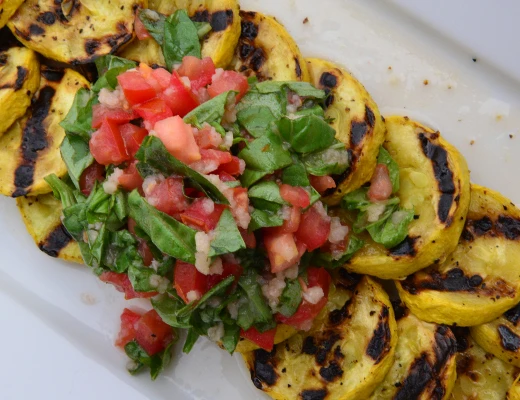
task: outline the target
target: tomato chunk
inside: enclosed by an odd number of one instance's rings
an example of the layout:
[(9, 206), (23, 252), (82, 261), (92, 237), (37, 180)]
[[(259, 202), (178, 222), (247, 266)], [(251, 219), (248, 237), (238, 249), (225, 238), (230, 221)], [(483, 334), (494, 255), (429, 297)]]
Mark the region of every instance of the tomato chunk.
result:
[(329, 176), (317, 176), (309, 175), (309, 179), (312, 187), (321, 194), (325, 192), (327, 189), (331, 189), (336, 187), (336, 184), (333, 178)]
[(387, 200), (391, 196), (393, 188), (392, 183), (390, 179), (388, 167), (384, 164), (378, 164), (371, 179), (371, 184), (367, 194), (370, 201), (374, 202)]
[(127, 153), (133, 157), (137, 152), (144, 138), (148, 135), (148, 131), (145, 129), (129, 123), (119, 126), (119, 130), (123, 139), (127, 152)]
[(254, 232), (249, 232), (247, 229), (239, 228), (239, 230), (247, 248), (253, 249), (256, 248), (257, 243), (256, 238)]
[(114, 122), (109, 120), (105, 120), (99, 129), (93, 133), (89, 143), (90, 151), (97, 162), (103, 165), (115, 164), (117, 165), (131, 158), (130, 157), (126, 150), (118, 125)]
[(177, 261), (174, 270), (174, 286), (177, 293), (184, 301), (185, 303), (189, 303), (188, 294), (193, 291), (192, 295), (199, 298), (206, 293), (208, 284), (207, 283), (207, 277), (198, 271), (195, 266), (181, 261)]
[(240, 336), (248, 340), (249, 340), (257, 345), (261, 348), (269, 352), (273, 350), (275, 337), (277, 328), (274, 328), (262, 333), (258, 331), (255, 327), (252, 327), (246, 331), (242, 330), (241, 329)]
[(150, 184), (152, 187), (145, 188), (145, 195), (148, 202), (159, 210), (171, 216), (176, 217), (187, 208), (189, 204), (183, 192), (183, 187), (184, 187), (182, 178), (168, 178), (162, 181)]
[(185, 56), (182, 61), (182, 63), (177, 72), (182, 76), (189, 77), (191, 84), (191, 90), (197, 90), (211, 83), (212, 77), (215, 73), (215, 66), (212, 59), (209, 57), (204, 57), (202, 60), (193, 56)]
[(277, 273), (291, 267), (299, 261), (300, 257), (293, 234), (287, 233), (278, 234), (269, 232), (270, 233), (264, 233), (264, 242), (271, 265), (271, 273)]
[(189, 89), (185, 87), (177, 72), (174, 71), (171, 76), (170, 84), (159, 97), (164, 100), (173, 113), (173, 115), (178, 115), (183, 117), (199, 105), (197, 98)]
[(152, 125), (159, 121), (163, 120), (172, 116), (173, 114), (172, 112), (164, 100), (157, 98), (146, 101), (134, 107), (134, 109), (137, 114), (146, 121), (150, 122)]
[(152, 309), (146, 313), (139, 319), (135, 325), (136, 336), (136, 340), (141, 347), (151, 356), (158, 353), (166, 348), (168, 345), (174, 338), (172, 327), (163, 322), (161, 318), (156, 311)]
[(139, 40), (143, 40), (151, 37), (150, 33), (148, 31), (138, 16), (136, 15), (134, 23), (134, 28), (136, 35)]
[(141, 187), (143, 183), (143, 179), (139, 173), (136, 167), (136, 163), (134, 160), (128, 167), (123, 170), (123, 174), (119, 177), (118, 182), (121, 187), (128, 191), (132, 191), (133, 190)]
[(192, 128), (187, 124), (178, 116), (174, 116), (157, 122), (154, 127), (155, 135), (162, 141), (166, 148), (174, 157), (187, 164), (197, 161), (201, 159), (201, 153), (195, 141)]
[(134, 340), (136, 335), (135, 326), (141, 317), (141, 315), (127, 308), (126, 307), (120, 317), (121, 324), (119, 333), (115, 343), (115, 345), (123, 349), (125, 345), (131, 341)]
[(214, 229), (218, 223), (223, 212), (226, 207), (220, 204), (216, 204), (211, 200), (207, 198), (197, 198), (181, 215), (181, 219), (183, 223), (194, 228), (208, 232)]
[(145, 79), (140, 72), (135, 70), (131, 71), (127, 71), (117, 77), (119, 83), (127, 100), (131, 106), (143, 103), (156, 97), (156, 92), (152, 86)]
[(306, 245), (308, 251), (312, 251), (322, 246), (327, 241), (330, 231), (331, 220), (326, 214), (320, 202), (319, 205), (316, 204), (302, 215), (299, 227), (295, 235), (297, 239)]
[(211, 84), (208, 88), (208, 92), (211, 98), (215, 97), (225, 92), (230, 91), (235, 91), (239, 93), (236, 96), (236, 100), (237, 102), (246, 94), (249, 89), (249, 85), (246, 77), (239, 73), (234, 71), (224, 71), (215, 75)]
[(235, 281), (230, 291), (231, 291), (234, 286), (238, 283), (238, 280), (243, 273), (243, 269), (241, 265), (228, 263), (223, 263), (223, 270), (222, 274), (212, 274), (207, 276), (207, 290), (209, 290), (216, 285), (222, 281), (230, 276), (235, 276)]
[(94, 161), (93, 164), (86, 168), (83, 172), (80, 178), (80, 188), (83, 194), (87, 196), (91, 193), (96, 181), (102, 182), (105, 178), (105, 167), (102, 165)]
[(283, 200), (287, 202), (296, 207), (307, 208), (310, 204), (310, 197), (308, 193), (301, 187), (296, 187), (285, 184), (280, 185), (280, 194)]
[(105, 119), (121, 124), (127, 123), (132, 120), (138, 118), (138, 115), (132, 110), (126, 110), (122, 108), (111, 108), (106, 106), (102, 104), (95, 104), (92, 108), (92, 127), (97, 130), (102, 124)]
[(284, 220), (283, 225), (278, 227), (266, 228), (267, 231), (277, 234), (281, 234), (294, 233), (298, 230), (300, 224), (301, 218), (301, 209), (298, 207), (290, 207), (290, 215), (288, 220)]
[(242, 174), (244, 172), (245, 166), (238, 157), (234, 156), (232, 156), (232, 158), (229, 162), (223, 163), (219, 166), (218, 173), (223, 172), (227, 173), (233, 176), (238, 176)]
[(155, 292), (136, 292), (133, 288), (129, 279), (127, 275), (123, 273), (118, 273), (110, 271), (104, 271), (100, 276), (100, 280), (106, 283), (109, 283), (115, 286), (116, 289), (120, 292), (125, 293), (125, 299), (128, 300), (136, 298), (149, 298), (158, 294)]

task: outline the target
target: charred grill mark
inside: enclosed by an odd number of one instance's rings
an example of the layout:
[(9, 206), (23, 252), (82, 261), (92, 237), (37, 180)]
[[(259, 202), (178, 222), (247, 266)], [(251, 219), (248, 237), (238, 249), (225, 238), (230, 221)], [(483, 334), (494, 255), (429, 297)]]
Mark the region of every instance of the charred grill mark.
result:
[(369, 127), (367, 123), (364, 121), (352, 121), (351, 124), (351, 145), (354, 147), (358, 147), (362, 142), (364, 138), (369, 131)]
[(56, 22), (56, 14), (55, 14), (52, 12), (48, 11), (41, 14), (37, 17), (37, 21), (49, 26), (52, 25)]
[(431, 366), (427, 360), (426, 354), (422, 354), (420, 358), (415, 359), (405, 379), (402, 383), (398, 391), (394, 397), (394, 400), (406, 400), (418, 398), (433, 376)]
[(243, 20), (241, 23), (241, 39), (249, 40), (251, 41), (255, 40), (258, 35), (258, 26), (256, 25), (252, 22)]
[(295, 68), (296, 76), (299, 78), (303, 77), (302, 76), (302, 72), (300, 63), (298, 58), (296, 57), (294, 57), (295, 64)]
[(2, 67), (6, 65), (8, 61), (8, 57), (7, 54), (0, 54), (0, 67)]
[(469, 334), (469, 328), (463, 327), (451, 326), (451, 330), (454, 335), (456, 339), (456, 343), (457, 347), (456, 350), (461, 353), (467, 350), (469, 346), (468, 338)]
[(20, 37), (25, 40), (28, 41), (32, 40), (31, 39), (30, 35), (31, 34), (20, 31), (16, 26), (15, 28), (15, 32), (16, 36)]
[(247, 64), (253, 71), (257, 72), (261, 69), (267, 58), (265, 53), (263, 49), (261, 48), (256, 48)]
[(496, 224), (497, 231), (504, 235), (507, 239), (512, 240), (516, 240), (520, 235), (520, 221), (507, 216), (500, 216)]
[(329, 108), (334, 102), (335, 98), (333, 94), (329, 94), (325, 99), (324, 104), (326, 108)]
[(124, 32), (119, 34), (108, 37), (107, 42), (112, 49), (112, 52), (116, 51), (118, 48), (132, 39), (132, 34), (127, 32)]
[(41, 27), (40, 26), (35, 24), (31, 24), (29, 27), (29, 32), (27, 36), (29, 37), (28, 41), (29, 39), (30, 41), (30, 36), (37, 36), (41, 35), (45, 33), (45, 30)]
[(254, 358), (254, 363), (253, 368), (251, 371), (251, 378), (254, 384), (258, 389), (262, 389), (264, 384), (269, 386), (273, 386), (278, 379), (278, 375), (273, 367), (276, 365), (276, 360), (274, 359), (274, 355), (276, 350), (270, 353), (262, 349), (258, 349), (260, 350), (255, 350), (253, 354)]
[(73, 240), (62, 224), (60, 224), (50, 233), (46, 239), (39, 244), (40, 250), (52, 257), (58, 257), (61, 250), (63, 249)]
[(516, 351), (520, 350), (520, 337), (508, 327), (504, 325), (499, 325), (498, 328), (499, 335), (501, 339), (501, 344), (504, 349), (508, 351), (516, 352)]
[(320, 86), (321, 86), (330, 90), (335, 88), (337, 85), (337, 77), (331, 73), (329, 72), (324, 72), (321, 76), (319, 82)]
[(228, 26), (232, 25), (234, 19), (234, 15), (232, 10), (228, 9), (229, 10), (225, 10), (214, 12), (211, 16), (211, 21), (210, 23), (213, 31), (216, 32), (226, 30)]
[(332, 382), (338, 378), (343, 376), (343, 371), (339, 364), (335, 361), (331, 361), (328, 367), (322, 367), (319, 372), (321, 377), (327, 381), (328, 382)]
[(397, 321), (409, 315), (409, 309), (399, 300), (395, 301), (392, 301), (392, 304), (396, 321)]
[(200, 10), (195, 12), (195, 14), (191, 17), (192, 21), (197, 22), (210, 22), (210, 15), (208, 10), (206, 9), (204, 10)]
[(412, 257), (416, 255), (415, 244), (417, 238), (413, 238), (409, 236), (407, 236), (401, 243), (394, 247), (389, 250), (390, 251), (390, 255), (395, 256), (410, 256)]
[(23, 129), (21, 146), (22, 158), (21, 162), (15, 172), (14, 184), (16, 188), (12, 195), (14, 197), (19, 197), (28, 193), (28, 188), (32, 185), (36, 160), (38, 157), (38, 152), (45, 149), (48, 145), (47, 138), (47, 133), (43, 122), (49, 113), (52, 99), (55, 94), (55, 89), (49, 86), (46, 86), (40, 90), (40, 94), (32, 108), (32, 115), (27, 121)]
[(453, 333), (448, 327), (442, 325), (437, 327), (435, 334), (435, 347), (434, 349), (436, 357), (436, 361), (433, 367), (434, 371), (438, 374), (442, 369), (442, 368), (449, 360), (455, 353), (457, 349), (457, 342)]
[(467, 241), (471, 241), (478, 237), (486, 236), (493, 237), (504, 237), (509, 240), (516, 240), (520, 235), (520, 220), (507, 216), (501, 215), (494, 221), (487, 216), (485, 216), (478, 220), (467, 220), (462, 238)]
[(323, 366), (325, 362), (335, 343), (342, 339), (341, 338), (340, 334), (328, 332), (324, 332), (325, 339), (322, 340), (316, 345), (317, 349), (315, 356), (316, 363)]
[(326, 389), (320, 389), (316, 390), (303, 390), (300, 395), (302, 400), (324, 400), (326, 397), (328, 393)]
[(355, 286), (359, 283), (362, 277), (361, 275), (355, 273), (351, 273), (346, 270), (347, 269), (341, 268), (340, 268), (338, 272), (338, 283), (346, 289), (349, 290), (354, 290)]
[(54, 82), (60, 82), (63, 78), (64, 74), (64, 70), (43, 69), (41, 70), (41, 74), (47, 81)]
[(351, 315), (349, 312), (349, 307), (351, 303), (351, 300), (348, 300), (341, 309), (335, 310), (329, 313), (329, 323), (334, 326), (337, 326), (344, 322), (347, 319), (351, 317)]
[(239, 55), (241, 59), (245, 59), (255, 50), (254, 46), (251, 45), (247, 43), (244, 43), (239, 46)]
[(314, 337), (310, 336), (309, 336), (307, 337), (306, 337), (303, 343), (302, 349), (302, 353), (310, 355), (314, 355), (318, 352), (318, 348), (315, 343)]
[(365, 115), (366, 115), (365, 119), (369, 126), (373, 128), (375, 125), (375, 116), (373, 112), (369, 107), (367, 104), (365, 107)]
[(493, 223), (489, 217), (486, 216), (479, 220), (473, 221), (472, 222), (473, 230), (475, 234), (475, 235), (480, 236), (484, 235), (488, 232), (493, 228)]
[(26, 78), (28, 74), (28, 70), (25, 68), (21, 66), (17, 66), (17, 77), (13, 88), (16, 91), (21, 89)]
[[(454, 201), (455, 187), (453, 173), (449, 167), (447, 151), (441, 146), (432, 142), (425, 132), (418, 135), (422, 148), (424, 154), (432, 163), (435, 177), (437, 181), (439, 190), (442, 194), (438, 206), (438, 214), (439, 220), (448, 226), (451, 224), (450, 213), (451, 207)], [(438, 138), (438, 134), (430, 135), (433, 141)]]
[(92, 39), (86, 41), (84, 46), (85, 48), (85, 50), (88, 55), (92, 55), (95, 54), (95, 53), (100, 46), (102, 44), (97, 40)]
[(377, 328), (374, 330), (373, 335), (368, 345), (366, 350), (366, 354), (374, 360), (377, 365), (387, 353), (390, 349), (389, 344), (391, 337), (390, 329), (389, 324), (389, 310), (387, 306), (383, 306), (379, 316), (379, 322)]
[(513, 324), (517, 326), (520, 321), (520, 304), (518, 304), (518, 305), (504, 313), (504, 317)]

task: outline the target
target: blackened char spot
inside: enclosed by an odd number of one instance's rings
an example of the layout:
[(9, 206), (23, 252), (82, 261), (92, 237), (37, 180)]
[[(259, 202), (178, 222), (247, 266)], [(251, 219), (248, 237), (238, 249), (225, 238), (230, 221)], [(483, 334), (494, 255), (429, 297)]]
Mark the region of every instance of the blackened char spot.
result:
[(320, 368), (319, 372), (321, 377), (327, 381), (329, 382), (333, 382), (336, 378), (343, 376), (343, 371), (342, 369), (336, 361), (331, 361), (329, 365), (330, 366)]
[(324, 400), (327, 395), (327, 390), (325, 389), (320, 389), (318, 390), (303, 390), (300, 395), (301, 395), (301, 400)]
[(406, 400), (418, 398), (432, 378), (433, 374), (432, 367), (428, 362), (425, 353), (422, 356), (414, 361), (410, 369), (406, 378), (402, 383), (398, 391), (394, 397), (394, 400)]
[(55, 23), (56, 19), (56, 14), (55, 14), (52, 12), (48, 11), (41, 14), (37, 17), (37, 21), (42, 23), (46, 25), (52, 25)]
[(324, 364), (335, 343), (342, 339), (339, 334), (335, 333), (330, 334), (329, 332), (323, 332), (324, 339), (317, 343), (317, 351), (315, 355), (315, 359), (317, 364), (322, 365)]
[(380, 320), (376, 329), (374, 330), (373, 335), (368, 345), (366, 350), (366, 354), (374, 360), (377, 365), (387, 353), (389, 350), (389, 344), (391, 337), (390, 329), (389, 324), (389, 310), (387, 306), (383, 306), (380, 315)]
[(351, 145), (354, 147), (358, 147), (361, 143), (368, 132), (369, 128), (368, 124), (364, 121), (352, 121), (351, 124)]
[(244, 43), (239, 46), (239, 55), (241, 59), (245, 59), (255, 50), (254, 46), (251, 45), (247, 43)]
[(520, 321), (520, 304), (518, 304), (518, 305), (504, 313), (504, 317), (509, 321), (515, 325), (517, 325)]
[(44, 241), (39, 244), (40, 250), (52, 257), (58, 257), (61, 250), (67, 246), (71, 240), (71, 237), (62, 224), (54, 229)]
[(504, 216), (500, 216), (497, 221), (496, 225), (497, 231), (503, 234), (507, 239), (512, 240), (516, 240), (520, 235), (520, 222), (519, 220)]
[(311, 336), (307, 336), (309, 337), (306, 337), (303, 343), (302, 349), (302, 353), (310, 355), (315, 355), (318, 350), (313, 337)]
[(48, 81), (55, 82), (60, 82), (62, 79), (64, 75), (64, 70), (63, 70), (42, 69), (41, 72), (42, 76)]
[(329, 94), (325, 99), (325, 100), (324, 104), (326, 108), (329, 108), (334, 102), (335, 98), (333, 94)]
[(112, 48), (112, 52), (116, 51), (118, 47), (126, 43), (132, 39), (132, 34), (130, 33), (124, 32), (112, 36), (106, 39), (108, 43), (111, 48)]
[(464, 229), (461, 234), (461, 239), (465, 241), (470, 242), (474, 240), (474, 236), (473, 235), (469, 230), (470, 229), (465, 228)]
[(31, 24), (29, 27), (29, 37), (32, 36), (37, 36), (41, 35), (45, 33), (45, 30), (41, 27), (40, 26), (35, 24)]
[(224, 10), (215, 12), (211, 16), (211, 22), (210, 22), (213, 32), (217, 32), (225, 30), (228, 26), (232, 24), (233, 22), (234, 15), (232, 10)]
[(248, 64), (253, 71), (258, 72), (262, 67), (266, 60), (266, 56), (264, 50), (261, 48), (256, 48), (251, 57), (248, 63)]
[(51, 86), (46, 86), (40, 90), (39, 96), (32, 108), (32, 114), (25, 124), (22, 134), (22, 141), (21, 145), (22, 155), (22, 160), (15, 172), (14, 184), (16, 188), (12, 196), (17, 197), (27, 194), (29, 186), (31, 186), (33, 182), (34, 169), (36, 161), (38, 157), (38, 152), (45, 149), (48, 145), (47, 138), (47, 133), (44, 125), (44, 121), (49, 112), (52, 99), (56, 91)]
[(349, 311), (349, 307), (352, 300), (348, 300), (341, 309), (335, 310), (329, 313), (329, 322), (334, 326), (340, 325), (342, 323), (348, 318), (350, 317)]
[(452, 326), (451, 330), (456, 338), (457, 352), (461, 353), (466, 351), (468, 349), (469, 345), (468, 336), (469, 338), (469, 328), (464, 327), (460, 327)]
[(273, 362), (274, 364), (273, 354), (261, 349), (254, 351), (254, 366), (251, 372), (251, 378), (254, 384), (257, 388), (262, 389), (265, 382), (268, 386), (272, 386), (277, 382), (278, 376), (274, 369)]
[(374, 127), (375, 123), (375, 116), (372, 110), (366, 104), (365, 109), (366, 116), (365, 119), (367, 123), (368, 123), (370, 127)]
[(498, 328), (499, 335), (501, 339), (501, 344), (503, 348), (509, 351), (515, 352), (520, 349), (520, 337), (508, 327), (504, 325), (499, 325)]
[(7, 54), (0, 54), (0, 66), (4, 66), (6, 65), (8, 61), (8, 57)]
[[(22, 46), (21, 44), (7, 26), (4, 26), (6, 27), (0, 29), (0, 52), (7, 50), (13, 47), (18, 47)], [(2, 55), (0, 55), (0, 65), (2, 65)], [(15, 32), (19, 32), (15, 27)]]
[(326, 88), (331, 89), (335, 88), (337, 84), (337, 77), (329, 72), (325, 72), (321, 75), (319, 83), (322, 87)]
[(99, 47), (100, 46), (100, 42), (96, 40), (92, 39), (85, 41), (85, 50), (88, 55), (93, 55)]
[(16, 91), (21, 89), (26, 78), (28, 73), (27, 69), (21, 66), (17, 66), (17, 77), (13, 88)]
[(195, 22), (210, 22), (210, 15), (208, 11), (209, 10), (203, 10), (195, 12), (195, 14), (190, 18)]
[(390, 249), (390, 254), (393, 256), (415, 256), (416, 252), (415, 248), (415, 244), (416, 238), (413, 238), (409, 236), (407, 236), (401, 243), (394, 247)]
[[(438, 206), (438, 216), (440, 221), (449, 225), (452, 221), (448, 221), (450, 210), (454, 199), (455, 187), (453, 179), (453, 173), (449, 167), (448, 158), (448, 154), (445, 148), (432, 142), (425, 132), (418, 135), (421, 144), (423, 152), (427, 158), (431, 160), (433, 167), (435, 178), (436, 178), (441, 195)], [(431, 136), (437, 138), (437, 133)]]
[(294, 57), (295, 63), (295, 71), (298, 78), (301, 78), (302, 74), (302, 72), (299, 60), (297, 57)]
[(353, 290), (355, 287), (360, 281), (362, 276), (358, 274), (349, 272), (345, 269), (344, 268), (340, 268), (338, 272), (338, 283), (346, 289), (349, 290)]
[(481, 236), (484, 235), (493, 228), (493, 223), (489, 217), (486, 216), (479, 220), (473, 221), (472, 222), (472, 227), (474, 232), (477, 236)]
[(258, 34), (258, 28), (253, 22), (249, 21), (242, 21), (241, 24), (241, 38), (244, 39), (253, 41), (257, 36)]
[(397, 321), (405, 317), (409, 314), (409, 311), (405, 304), (400, 301), (401, 300), (395, 300), (397, 301), (392, 301), (392, 305), (394, 310), (395, 317)]
[(436, 360), (434, 366), (434, 371), (438, 374), (444, 366), (455, 353), (457, 348), (457, 342), (453, 333), (447, 326), (442, 325), (437, 327), (435, 334), (435, 346), (434, 350), (436, 355)]

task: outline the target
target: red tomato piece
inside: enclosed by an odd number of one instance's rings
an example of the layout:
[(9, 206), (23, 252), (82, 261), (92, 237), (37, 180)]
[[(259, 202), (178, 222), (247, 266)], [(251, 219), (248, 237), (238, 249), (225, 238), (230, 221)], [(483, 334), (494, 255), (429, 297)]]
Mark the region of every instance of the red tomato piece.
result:
[(136, 167), (137, 162), (133, 161), (128, 167), (123, 170), (123, 175), (120, 176), (118, 180), (119, 186), (123, 187), (125, 190), (130, 191), (142, 187), (143, 179), (139, 173)]
[(123, 139), (126, 149), (129, 155), (134, 156), (138, 151), (140, 146), (144, 139), (148, 135), (148, 131), (144, 128), (141, 128), (132, 124), (128, 123), (123, 125), (119, 126), (119, 130)]
[(236, 180), (233, 176), (226, 172), (222, 171), (218, 171), (219, 179), (223, 182), (227, 182), (236, 181)]
[(91, 193), (96, 181), (102, 182), (105, 178), (105, 167), (94, 160), (93, 164), (86, 168), (83, 172), (80, 178), (79, 185), (80, 183), (80, 188), (83, 194), (87, 196)]
[(117, 77), (119, 83), (127, 100), (132, 106), (143, 103), (156, 97), (156, 92), (153, 87), (149, 84), (139, 71), (134, 70), (132, 71), (127, 71)]
[(171, 73), (166, 70), (167, 69), (161, 68), (156, 68), (158, 69), (153, 69), (151, 75), (155, 80), (161, 89), (161, 91), (163, 91), (169, 87), (171, 79)]
[(236, 96), (236, 100), (237, 102), (246, 94), (249, 89), (249, 85), (246, 77), (239, 73), (234, 71), (224, 71), (221, 73), (215, 75), (211, 84), (208, 88), (208, 92), (211, 98), (213, 98), (223, 93), (231, 90), (239, 93)]
[(192, 291), (198, 292), (199, 297), (205, 294), (207, 290), (207, 277), (198, 271), (194, 265), (177, 260), (174, 270), (174, 286), (177, 293), (184, 301), (185, 303), (189, 303), (188, 298), (188, 293)]
[(155, 292), (146, 293), (144, 292), (136, 292), (133, 288), (129, 279), (127, 275), (123, 273), (117, 273), (110, 271), (105, 271), (99, 277), (101, 281), (114, 285), (116, 289), (120, 292), (125, 293), (125, 299), (128, 300), (136, 298), (149, 298), (158, 294)]
[(143, 315), (135, 325), (136, 336), (136, 340), (141, 347), (151, 356), (158, 353), (163, 350), (171, 343), (174, 338), (172, 327), (163, 322), (161, 318), (156, 311), (152, 309)]
[(300, 258), (299, 253), (293, 234), (289, 233), (279, 234), (268, 232), (264, 232), (264, 242), (271, 265), (271, 273), (277, 273), (291, 267), (298, 262)]
[(281, 234), (294, 233), (297, 231), (300, 224), (301, 218), (301, 209), (298, 207), (291, 207), (290, 212), (290, 216), (288, 220), (284, 220), (283, 225), (279, 227), (266, 228), (267, 231), (277, 234)]
[(138, 118), (138, 115), (132, 110), (126, 110), (122, 108), (111, 108), (106, 106), (102, 104), (95, 104), (92, 108), (93, 117), (92, 118), (92, 127), (97, 130), (102, 124), (105, 119), (121, 124), (127, 123), (132, 120)]
[(215, 73), (215, 66), (212, 59), (209, 56), (202, 59), (192, 56), (185, 56), (180, 67), (178, 68), (177, 72), (182, 76), (189, 77), (191, 84), (191, 90), (197, 90), (211, 83), (212, 77)]
[(239, 230), (247, 248), (253, 249), (256, 248), (257, 243), (255, 234), (254, 233), (242, 228), (239, 228)]
[(131, 159), (127, 152), (118, 125), (114, 122), (109, 120), (105, 120), (99, 129), (93, 133), (89, 143), (90, 151), (95, 159), (100, 164), (105, 165), (114, 164), (118, 165), (125, 161)]
[(241, 328), (240, 336), (254, 343), (263, 349), (270, 352), (273, 350), (275, 337), (277, 328), (274, 328), (262, 333), (258, 331), (255, 327), (252, 327), (246, 331)]
[(151, 37), (150, 33), (148, 31), (142, 22), (137, 15), (136, 15), (134, 23), (134, 28), (136, 35), (139, 40), (143, 40)]
[(115, 343), (115, 345), (123, 349), (126, 344), (135, 339), (136, 333), (135, 326), (141, 317), (141, 315), (135, 312), (125, 308), (120, 316), (121, 324), (119, 333)]
[(308, 329), (312, 321), (320, 312), (327, 303), (331, 279), (331, 277), (325, 269), (319, 268), (309, 267), (307, 271), (308, 279), (308, 283), (307, 287), (310, 288), (318, 286), (322, 288), (324, 295), (316, 304), (310, 303), (304, 299), (300, 304), (295, 314), (290, 317), (285, 317), (281, 314), (277, 314), (276, 319), (277, 321), (294, 327), (298, 329)]
[(174, 71), (171, 76), (169, 87), (159, 96), (163, 99), (172, 111), (174, 115), (178, 115), (183, 117), (199, 105), (197, 98), (189, 89), (185, 87), (177, 72)]
[(285, 184), (280, 185), (280, 194), (283, 200), (287, 202), (296, 207), (307, 208), (310, 204), (310, 197), (307, 191), (301, 187), (296, 187)]
[(159, 210), (171, 216), (176, 217), (187, 208), (189, 204), (183, 192), (183, 182), (182, 178), (168, 178), (158, 183), (152, 188), (146, 192), (146, 197), (147, 201)]
[(221, 172), (225, 172), (233, 176), (238, 176), (242, 174), (243, 172), (243, 168), (242, 166), (239, 158), (233, 155), (231, 161), (224, 163), (221, 164), (217, 172), (219, 173)]
[(162, 141), (166, 148), (174, 157), (187, 164), (201, 160), (201, 154), (194, 138), (192, 127), (184, 122), (179, 116), (174, 116), (157, 122), (154, 127), (155, 135)]
[(330, 226), (331, 224), (330, 219), (324, 212), (326, 211), (318, 211), (316, 205), (313, 206), (302, 215), (299, 227), (295, 235), (298, 240), (306, 245), (308, 251), (312, 251), (322, 246), (327, 241), (330, 231)]
[[(194, 200), (192, 204), (181, 214), (181, 219), (184, 224), (199, 230), (202, 230), (208, 232), (215, 229), (226, 206), (214, 203), (210, 200), (206, 198), (199, 198)], [(208, 211), (208, 207), (213, 209)]]
[(159, 121), (166, 119), (173, 116), (173, 113), (167, 105), (165, 101), (159, 98), (155, 98), (140, 104), (134, 107), (135, 112), (142, 118), (146, 121), (149, 121), (152, 125)]
[(328, 189), (335, 188), (336, 184), (333, 178), (329, 176), (317, 176), (309, 175), (309, 178), (311, 185), (317, 191), (321, 194), (327, 190)]
[(233, 285), (234, 287), (238, 282), (238, 280), (243, 273), (243, 267), (237, 264), (223, 263), (223, 271), (221, 275), (216, 274), (208, 275), (207, 278), (207, 290), (209, 290), (225, 279), (232, 275), (235, 277), (235, 281)]
[(223, 141), (222, 137), (215, 129), (215, 128), (208, 124), (204, 124), (201, 129), (196, 132), (195, 139), (198, 146), (202, 149), (212, 149), (210, 148), (217, 149), (221, 145)]
[(371, 184), (367, 194), (370, 201), (375, 202), (380, 201), (384, 201), (388, 199), (392, 193), (393, 188), (389, 173), (388, 167), (384, 164), (378, 164), (371, 179)]

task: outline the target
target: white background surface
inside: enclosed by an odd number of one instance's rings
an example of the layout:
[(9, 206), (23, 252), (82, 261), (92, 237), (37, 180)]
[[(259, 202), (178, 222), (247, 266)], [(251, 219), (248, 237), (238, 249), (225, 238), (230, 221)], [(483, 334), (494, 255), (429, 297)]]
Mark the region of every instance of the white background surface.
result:
[[(520, 27), (513, 18), (520, 13), (520, 3), (513, 0), (357, 0), (276, 0), (242, 0), (243, 8), (266, 11), (285, 23), (300, 45), (304, 55), (322, 56), (337, 61), (352, 71), (366, 86), (384, 113), (406, 113), (436, 127), (464, 153), (472, 170), (472, 180), (502, 191), (516, 202), (520, 201), (516, 175), (520, 165), (516, 155), (520, 149), (520, 98), (518, 91), (520, 52)], [(131, 379), (124, 370), (126, 360), (112, 345), (122, 304), (119, 294), (99, 283), (83, 268), (70, 266), (44, 256), (33, 245), (21, 222), (12, 199), (0, 199), (0, 301), (2, 357), (0, 363), (0, 398), (6, 400), (37, 398), (58, 400), (123, 399), (127, 400), (158, 399), (244, 399), (263, 398), (250, 384), (233, 359), (209, 344), (201, 341), (190, 356), (177, 360), (164, 376), (152, 384), (146, 375)], [(301, 20), (309, 16), (310, 24), (302, 27)]]

